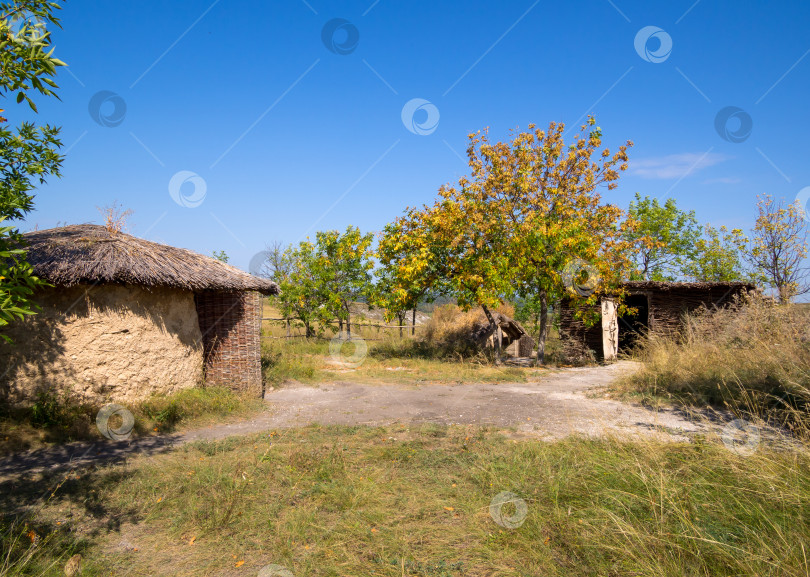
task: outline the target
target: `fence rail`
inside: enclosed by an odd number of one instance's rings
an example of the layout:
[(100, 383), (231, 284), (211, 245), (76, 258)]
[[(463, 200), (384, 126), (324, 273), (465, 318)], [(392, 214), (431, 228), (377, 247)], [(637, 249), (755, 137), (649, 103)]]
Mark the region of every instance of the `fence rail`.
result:
[[(327, 341), (331, 340), (330, 338), (326, 337), (317, 336), (317, 335), (309, 337), (305, 335), (292, 335), (276, 336), (262, 335), (262, 339), (284, 339), (305, 338), (309, 339)], [(364, 341), (374, 342), (375, 341), (385, 341), (386, 339), (379, 338), (363, 337), (359, 337)]]
[[(413, 324), (402, 325), (368, 324), (352, 322), (351, 327), (365, 327), (388, 328), (398, 329), (399, 328), (423, 328), (427, 325), (422, 324), (412, 325)], [(292, 318), (267, 318), (263, 317), (261, 321), (275, 321), (282, 322), (280, 321), (291, 322), (298, 321), (298, 319)], [(318, 324), (323, 324), (338, 325), (338, 321), (331, 321), (324, 323), (319, 321)]]

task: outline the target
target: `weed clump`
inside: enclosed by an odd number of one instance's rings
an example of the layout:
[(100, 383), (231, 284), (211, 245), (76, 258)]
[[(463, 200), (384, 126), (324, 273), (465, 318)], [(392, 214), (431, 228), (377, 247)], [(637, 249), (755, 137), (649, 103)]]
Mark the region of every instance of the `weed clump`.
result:
[(687, 316), (682, 331), (676, 335), (650, 335), (639, 343), (637, 352), (644, 365), (641, 370), (627, 378), (621, 386), (650, 400), (666, 398), (692, 405), (724, 408), (740, 414), (752, 415), (796, 429), (807, 430), (810, 401), (810, 311), (801, 304), (778, 305), (760, 297), (752, 297), (732, 307), (711, 310), (703, 309)]

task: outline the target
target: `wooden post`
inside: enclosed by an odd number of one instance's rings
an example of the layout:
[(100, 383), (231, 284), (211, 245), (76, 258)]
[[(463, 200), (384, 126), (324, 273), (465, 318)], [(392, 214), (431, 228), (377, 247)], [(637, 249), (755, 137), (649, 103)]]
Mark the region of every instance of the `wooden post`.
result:
[(412, 312), (412, 336), (416, 335), (415, 334), (416, 314), (416, 308), (414, 308)]
[(605, 297), (601, 301), (602, 325), (603, 353), (605, 361), (614, 361), (617, 359), (619, 330), (618, 324), (616, 303), (614, 299)]

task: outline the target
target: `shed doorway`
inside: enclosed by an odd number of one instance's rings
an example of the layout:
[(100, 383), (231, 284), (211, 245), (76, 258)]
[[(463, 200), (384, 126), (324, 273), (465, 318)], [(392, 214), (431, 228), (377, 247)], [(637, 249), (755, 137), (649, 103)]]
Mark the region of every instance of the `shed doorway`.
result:
[(624, 302), (627, 307), (636, 310), (635, 314), (625, 314), (619, 318), (619, 340), (618, 347), (620, 352), (627, 352), (635, 345), (640, 337), (646, 334), (649, 328), (649, 301), (647, 295), (643, 294), (637, 294), (626, 297)]

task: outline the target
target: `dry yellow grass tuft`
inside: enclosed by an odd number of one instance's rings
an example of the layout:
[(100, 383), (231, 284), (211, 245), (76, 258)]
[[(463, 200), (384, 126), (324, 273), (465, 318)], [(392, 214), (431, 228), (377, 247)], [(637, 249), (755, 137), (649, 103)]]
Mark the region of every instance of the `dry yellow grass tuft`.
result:
[(800, 430), (806, 430), (810, 395), (810, 315), (805, 307), (800, 305), (776, 305), (764, 299), (751, 299), (732, 308), (704, 311), (687, 317), (683, 334), (675, 336), (654, 335), (642, 342), (638, 352), (644, 363), (642, 370), (629, 377), (623, 384), (624, 390), (639, 393), (651, 400), (665, 398), (678, 400), (692, 405), (722, 407), (737, 412), (787, 424)]
[[(422, 341), (441, 352), (450, 356), (457, 355), (462, 357), (475, 356), (480, 352), (470, 338), (477, 326), (487, 323), (487, 319), (481, 308), (476, 308), (466, 312), (453, 304), (436, 307), (422, 334)], [(514, 308), (511, 304), (505, 303), (492, 310), (513, 318), (515, 314)]]

